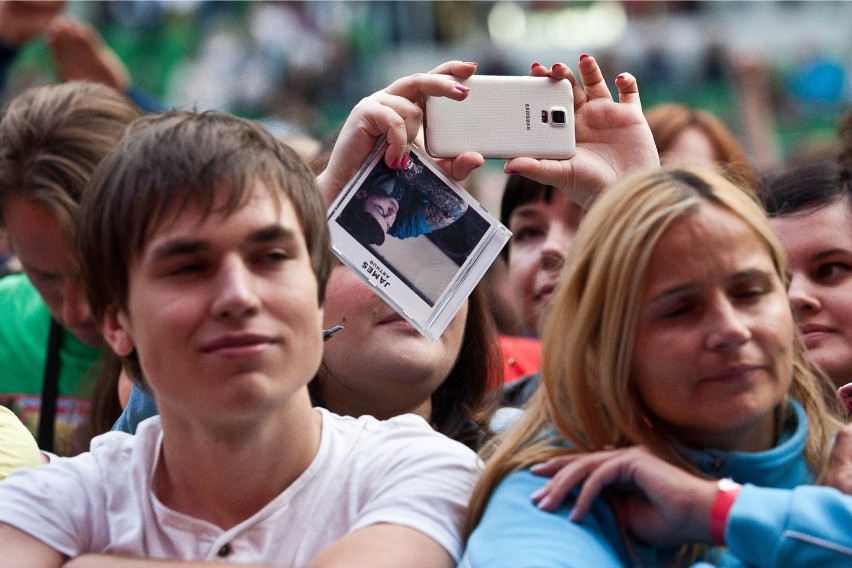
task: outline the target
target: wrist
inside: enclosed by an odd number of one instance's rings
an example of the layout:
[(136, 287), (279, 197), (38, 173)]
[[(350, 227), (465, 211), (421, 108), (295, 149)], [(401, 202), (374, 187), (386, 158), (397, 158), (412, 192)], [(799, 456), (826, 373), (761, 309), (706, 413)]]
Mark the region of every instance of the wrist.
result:
[(710, 511), (709, 524), (709, 531), (713, 542), (717, 545), (725, 545), (725, 536), (731, 509), (741, 489), (741, 485), (728, 478), (718, 480), (717, 491)]

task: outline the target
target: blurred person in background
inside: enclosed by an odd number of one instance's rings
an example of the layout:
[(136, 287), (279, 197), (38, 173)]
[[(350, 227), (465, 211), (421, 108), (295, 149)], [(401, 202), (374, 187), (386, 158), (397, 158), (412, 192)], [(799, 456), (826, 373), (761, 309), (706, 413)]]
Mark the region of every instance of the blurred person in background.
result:
[(839, 162), (846, 172), (846, 183), (850, 183), (849, 179), (852, 177), (852, 111), (849, 111), (842, 120), (839, 133), (842, 147)]
[[(117, 376), (97, 364), (103, 342), (100, 329), (94, 324), (79, 279), (79, 265), (74, 243), (81, 195), (94, 167), (122, 136), (127, 125), (139, 115), (139, 110), (121, 94), (102, 85), (76, 82), (35, 88), (24, 92), (9, 104), (0, 122), (0, 217), (23, 268), (23, 274), (8, 276), (0, 280), (0, 320), (6, 323), (0, 327), (0, 402), (14, 410), (37, 438), (41, 449), (66, 456), (86, 449), (91, 432), (97, 433), (119, 413), (116, 388)], [(89, 397), (102, 394), (102, 405), (91, 407)]]
[(21, 270), (20, 264), (12, 249), (8, 234), (5, 228), (0, 227), (0, 278), (9, 274), (19, 273)]
[(20, 50), (30, 41), (38, 38), (44, 33), (50, 23), (63, 8), (66, 0), (0, 0), (0, 95), (5, 87), (8, 69)]
[(513, 232), (509, 242), (502, 252), (508, 266), (508, 278), (515, 303), (514, 308), (523, 322), (523, 335), (539, 337), (543, 320), (573, 238), (585, 213), (584, 209), (553, 186), (546, 186), (521, 176), (511, 175), (507, 180), (501, 204), (501, 221)]
[(757, 188), (758, 177), (747, 155), (731, 131), (725, 126), (723, 122), (710, 112), (692, 109), (684, 105), (676, 103), (667, 103), (648, 109), (645, 114), (652, 132), (660, 157), (660, 161), (663, 166), (698, 165), (706, 165), (715, 167), (734, 181), (753, 191)]

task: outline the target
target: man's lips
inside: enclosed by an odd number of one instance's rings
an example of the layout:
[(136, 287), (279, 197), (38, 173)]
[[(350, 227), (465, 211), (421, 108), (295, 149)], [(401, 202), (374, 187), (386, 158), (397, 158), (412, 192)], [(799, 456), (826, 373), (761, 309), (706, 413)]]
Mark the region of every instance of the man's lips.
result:
[(246, 333), (221, 336), (203, 344), (202, 351), (206, 353), (215, 353), (234, 356), (247, 355), (259, 352), (263, 350), (270, 345), (278, 343), (277, 339), (268, 335)]

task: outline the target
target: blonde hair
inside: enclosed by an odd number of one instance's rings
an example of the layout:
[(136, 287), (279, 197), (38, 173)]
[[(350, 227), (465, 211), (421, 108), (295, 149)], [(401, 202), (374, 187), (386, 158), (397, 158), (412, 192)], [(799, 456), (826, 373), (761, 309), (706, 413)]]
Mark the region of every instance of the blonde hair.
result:
[[(641, 172), (628, 177), (605, 192), (588, 213), (575, 238), (543, 334), (542, 383), (519, 422), (509, 429), (490, 455), (482, 455), (488, 463), (473, 494), (468, 513), (467, 531), (473, 531), (496, 484), (510, 473), (559, 454), (644, 444), (672, 463), (700, 475), (696, 467), (677, 454), (672, 444), (677, 435), (654, 421), (631, 379), (630, 369), (640, 300), (651, 256), (660, 237), (675, 222), (694, 213), (701, 205), (712, 204), (732, 213), (748, 224), (765, 243), (778, 276), (786, 283), (786, 262), (783, 250), (758, 202), (748, 193), (708, 168), (679, 168)], [(808, 436), (805, 457), (812, 470), (819, 473), (828, 458), (831, 436), (839, 424), (829, 407), (830, 396), (827, 385), (812, 374), (805, 363), (805, 347), (796, 337), (793, 378), (789, 394), (803, 406), (808, 419)]]

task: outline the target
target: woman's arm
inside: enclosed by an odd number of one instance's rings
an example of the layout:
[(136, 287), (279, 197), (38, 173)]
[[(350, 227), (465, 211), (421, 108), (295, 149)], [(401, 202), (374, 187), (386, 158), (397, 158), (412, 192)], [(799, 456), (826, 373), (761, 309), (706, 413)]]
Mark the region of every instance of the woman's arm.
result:
[(733, 494), (723, 490), (715, 480), (702, 479), (658, 458), (642, 447), (559, 457), (532, 468), (537, 474), (554, 476), (533, 498), (543, 510), (553, 510), (576, 485), (583, 484), (570, 517), (573, 522), (581, 522), (602, 490), (614, 486), (630, 490), (614, 493), (611, 501), (618, 510), (629, 532), (640, 540), (658, 546), (674, 546), (693, 543), (725, 544), (734, 555), (748, 565), (762, 567), (846, 565), (852, 561), (852, 536), (847, 529), (852, 523), (852, 498), (833, 488), (803, 485), (793, 489), (762, 488), (747, 484)]
[[(620, 99), (615, 103), (594, 57), (584, 56), (579, 60), (580, 82), (566, 65), (557, 62), (549, 69), (538, 65), (532, 66), (531, 75), (567, 79), (573, 84), (577, 150), (573, 157), (563, 160), (538, 160), (531, 158), (514, 158), (505, 164), (505, 171), (558, 187), (579, 204), (587, 207), (602, 190), (632, 169), (644, 167), (659, 167), (659, 157), (649, 128), (642, 111), (636, 79), (626, 72), (615, 79)], [(409, 146), (418, 136), (422, 119), (421, 102), (424, 96), (445, 96), (459, 101), (467, 97), (467, 90), (455, 80), (468, 77), (476, 71), (476, 64), (452, 61), (438, 67), (428, 74), (417, 74), (399, 79), (386, 88), (364, 99), (355, 107), (344, 125), (328, 166), (318, 177), (318, 182), (329, 205), (371, 152), (380, 136), (387, 134), (389, 145), (385, 152), (385, 163), (392, 168), (399, 168)], [(436, 160), (452, 179), (461, 180), (485, 161), (479, 153), (468, 152), (451, 159)]]
[[(460, 88), (457, 78), (466, 78), (475, 72), (476, 64), (457, 61), (451, 61), (438, 66), (429, 73), (414, 74), (397, 80), (386, 88), (363, 99), (353, 108), (342, 128), (334, 147), (327, 167), (317, 178), (317, 182), (324, 196), (327, 205), (331, 204), (351, 177), (355, 174), (374, 149), (379, 139), (386, 134), (388, 146), (385, 151), (384, 159), (388, 167), (399, 169), (409, 150), (409, 145), (417, 138), (422, 120), (422, 110), (420, 102), (424, 96), (444, 96), (458, 100), (464, 99), (468, 92)], [(454, 179), (462, 179), (484, 162), (482, 155), (470, 152), (452, 159), (439, 161), (439, 165)]]
[(555, 64), (549, 69), (539, 65), (532, 67), (531, 75), (567, 79), (573, 84), (577, 152), (570, 158), (563, 160), (537, 160), (530, 158), (516, 158), (507, 162), (504, 169), (508, 173), (515, 173), (542, 183), (558, 187), (568, 196), (582, 206), (588, 207), (603, 189), (636, 168), (659, 167), (659, 158), (650, 129), (642, 111), (636, 79), (629, 72), (616, 76), (615, 83), (618, 93), (618, 102), (614, 101), (601, 71), (593, 57), (584, 54), (579, 61), (580, 82), (568, 67), (560, 63)]

